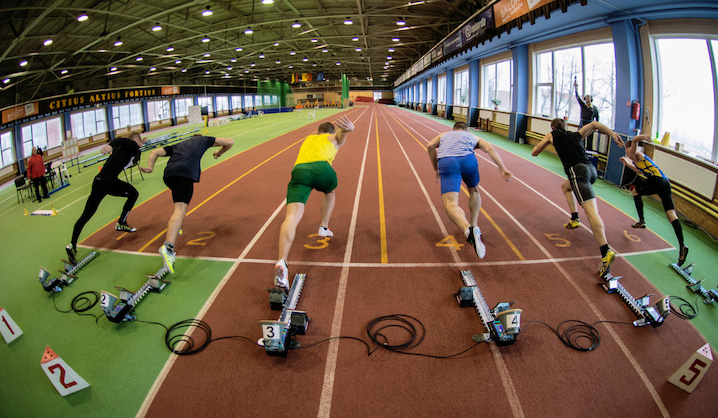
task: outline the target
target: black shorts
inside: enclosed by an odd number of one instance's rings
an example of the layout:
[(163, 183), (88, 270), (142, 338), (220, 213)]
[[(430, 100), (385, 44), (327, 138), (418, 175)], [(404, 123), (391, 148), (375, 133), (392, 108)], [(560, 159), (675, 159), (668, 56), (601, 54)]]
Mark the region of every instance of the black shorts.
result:
[(589, 163), (580, 163), (572, 166), (567, 170), (567, 174), (570, 185), (579, 204), (582, 205), (586, 201), (595, 198), (595, 194), (591, 185), (597, 180), (597, 172), (594, 166)]
[(663, 177), (656, 176), (652, 176), (647, 178), (647, 179), (636, 184), (636, 190), (640, 196), (657, 194), (659, 197), (663, 205), (665, 211), (674, 210), (675, 207), (672, 198), (672, 193), (670, 183), (671, 182)]
[(164, 182), (171, 191), (172, 193), (173, 202), (177, 203), (178, 202), (189, 204), (193, 195), (194, 181), (185, 177), (173, 176), (163, 178)]

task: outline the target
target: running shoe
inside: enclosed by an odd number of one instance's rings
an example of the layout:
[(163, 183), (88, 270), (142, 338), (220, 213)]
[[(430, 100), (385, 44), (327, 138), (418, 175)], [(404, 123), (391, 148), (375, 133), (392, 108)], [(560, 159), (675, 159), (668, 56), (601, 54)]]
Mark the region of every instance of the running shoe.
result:
[(75, 248), (72, 244), (68, 244), (65, 248), (68, 256), (68, 261), (72, 264), (77, 266), (77, 262), (76, 258), (77, 252)]
[(130, 232), (135, 232), (138, 230), (135, 228), (131, 227), (127, 224), (117, 223), (115, 229), (117, 230), (115, 231)]
[(632, 225), (632, 228), (637, 229), (645, 229), (646, 227), (646, 226), (645, 222), (641, 221), (638, 222)]
[(601, 260), (601, 265), (600, 263), (598, 274), (601, 279), (604, 279), (609, 272), (611, 265), (615, 259), (615, 253), (613, 250), (609, 249), (606, 254)]
[(274, 282), (275, 286), (282, 289), (288, 294), (289, 289), (288, 272), (288, 267), (285, 261), (283, 259), (278, 261), (275, 265), (275, 275)]
[(575, 229), (579, 227), (580, 225), (580, 221), (577, 219), (571, 219), (563, 226), (567, 229)]
[(324, 237), (333, 237), (333, 232), (327, 228), (326, 227), (320, 226), (318, 231), (318, 235)]
[(677, 263), (679, 267), (683, 265), (685, 263), (688, 253), (688, 249), (689, 248), (684, 245), (683, 244), (680, 248), (679, 253), (678, 263)]
[(175, 265), (176, 253), (170, 250), (164, 245), (162, 245), (159, 250), (159, 254), (162, 256), (165, 268), (173, 275), (175, 271), (174, 266)]
[(481, 238), (481, 232), (479, 226), (470, 226), (469, 229), (469, 234), (467, 240), (471, 246), (475, 249), (476, 253), (480, 259), (484, 258), (486, 251), (486, 246), (482, 243)]

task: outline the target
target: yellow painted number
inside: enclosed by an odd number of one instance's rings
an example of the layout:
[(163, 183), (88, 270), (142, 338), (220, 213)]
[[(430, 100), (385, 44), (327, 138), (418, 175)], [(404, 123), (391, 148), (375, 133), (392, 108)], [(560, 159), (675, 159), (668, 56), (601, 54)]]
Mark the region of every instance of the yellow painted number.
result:
[(565, 239), (560, 237), (560, 234), (554, 234), (544, 234), (549, 240), (556, 241), (555, 246), (564, 248), (570, 246), (571, 242)]
[(202, 237), (194, 239), (187, 242), (187, 245), (198, 245), (203, 246), (207, 244), (204, 241), (208, 240), (212, 238), (216, 235), (216, 233), (209, 231), (204, 231), (197, 234), (201, 236)]
[(309, 245), (305, 244), (304, 247), (308, 249), (312, 249), (317, 250), (326, 248), (329, 245), (330, 237), (321, 237), (317, 234), (312, 234), (307, 237), (310, 238), (318, 237), (320, 238), (316, 238), (316, 242), (320, 244), (318, 245)]
[(624, 232), (624, 236), (628, 238), (630, 240), (634, 242), (641, 242), (641, 240), (638, 236), (631, 234), (629, 234), (625, 229)]
[(464, 244), (460, 244), (453, 235), (449, 235), (437, 243), (436, 242), (435, 246), (440, 247), (452, 247), (456, 249), (456, 250), (460, 250), (463, 245), (464, 247)]

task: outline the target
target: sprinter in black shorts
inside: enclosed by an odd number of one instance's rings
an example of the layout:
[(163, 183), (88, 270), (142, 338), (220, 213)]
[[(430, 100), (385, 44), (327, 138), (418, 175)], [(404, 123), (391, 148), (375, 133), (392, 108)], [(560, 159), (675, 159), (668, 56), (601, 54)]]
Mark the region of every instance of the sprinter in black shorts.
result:
[(83, 212), (75, 224), (70, 244), (65, 247), (71, 264), (76, 264), (77, 243), (82, 230), (86, 224), (96, 212), (102, 200), (108, 195), (126, 198), (119, 220), (115, 227), (116, 231), (135, 232), (136, 228), (130, 227), (127, 223), (127, 218), (138, 197), (138, 192), (132, 185), (118, 179), (118, 175), (126, 168), (138, 162), (140, 158), (140, 147), (147, 141), (137, 133), (132, 133), (129, 138), (116, 138), (102, 148), (102, 154), (111, 153), (99, 173), (95, 178), (92, 184), (92, 188)]
[(599, 277), (604, 278), (609, 271), (610, 266), (615, 258), (615, 252), (608, 247), (603, 221), (599, 215), (595, 195), (591, 185), (596, 181), (597, 175), (595, 167), (591, 164), (586, 156), (583, 141), (585, 137), (596, 130), (611, 137), (619, 146), (623, 147), (623, 142), (620, 136), (604, 125), (597, 122), (591, 122), (580, 128), (578, 132), (566, 132), (564, 119), (556, 118), (551, 123), (552, 132), (547, 133), (541, 142), (535, 146), (532, 152), (533, 157), (539, 155), (549, 144), (553, 144), (566, 172), (568, 179), (562, 183), (562, 190), (572, 214), (571, 220), (563, 226), (569, 229), (574, 229), (580, 225), (576, 206), (576, 199), (584, 210), (595, 238), (600, 248), (602, 258), (598, 273)]
[(163, 180), (171, 191), (174, 206), (172, 214), (168, 222), (165, 242), (158, 251), (163, 258), (165, 268), (171, 273), (175, 271), (174, 267), (176, 255), (174, 246), (187, 213), (187, 209), (193, 195), (194, 184), (200, 180), (201, 168), (200, 164), (202, 156), (211, 147), (222, 147), (213, 153), (215, 159), (218, 158), (233, 146), (234, 142), (229, 138), (194, 135), (190, 138), (177, 144), (157, 149), (151, 152), (148, 158), (148, 167), (139, 167), (142, 172), (149, 173), (153, 171), (156, 160), (160, 157), (170, 157), (164, 172)]

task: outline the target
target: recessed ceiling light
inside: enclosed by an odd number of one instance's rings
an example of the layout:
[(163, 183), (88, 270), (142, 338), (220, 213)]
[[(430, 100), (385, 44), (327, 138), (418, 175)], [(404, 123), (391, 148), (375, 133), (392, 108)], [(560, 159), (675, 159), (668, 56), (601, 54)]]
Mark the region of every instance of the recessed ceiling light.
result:
[(53, 42), (53, 40), (52, 39), (48, 39), (43, 42), (44, 47), (45, 46), (48, 46), (52, 44)]
[(162, 30), (162, 26), (158, 23), (156, 25), (152, 27), (152, 31), (156, 31), (154, 32), (160, 31)]
[(202, 16), (207, 17), (212, 15), (213, 13), (209, 5), (208, 5), (204, 11), (201, 12)]
[(119, 36), (118, 39), (114, 44), (114, 46), (118, 47), (122, 45), (123, 45), (123, 43), (120, 38)]
[(18, 64), (22, 67), (26, 66), (28, 63), (28, 61), (27, 60), (23, 60)]
[(292, 25), (293, 28), (297, 28), (301, 27), (301, 24), (297, 21), (295, 19), (295, 21)]
[(202, 42), (205, 43), (210, 42), (210, 38), (206, 37), (202, 39)]
[(173, 46), (169, 46), (166, 50), (167, 52), (171, 52), (174, 51), (174, 47)]
[(248, 28), (243, 32), (248, 35), (253, 34), (253, 30), (250, 28)]
[(136, 58), (136, 61), (142, 61), (143, 59), (143, 57), (139, 56)]
[(353, 24), (353, 21), (349, 18), (351, 17), (347, 17), (347, 19), (343, 22), (345, 25), (349, 25)]
[(84, 14), (79, 15), (77, 19), (79, 22), (83, 22), (89, 19), (89, 17), (88, 15), (83, 13)]

